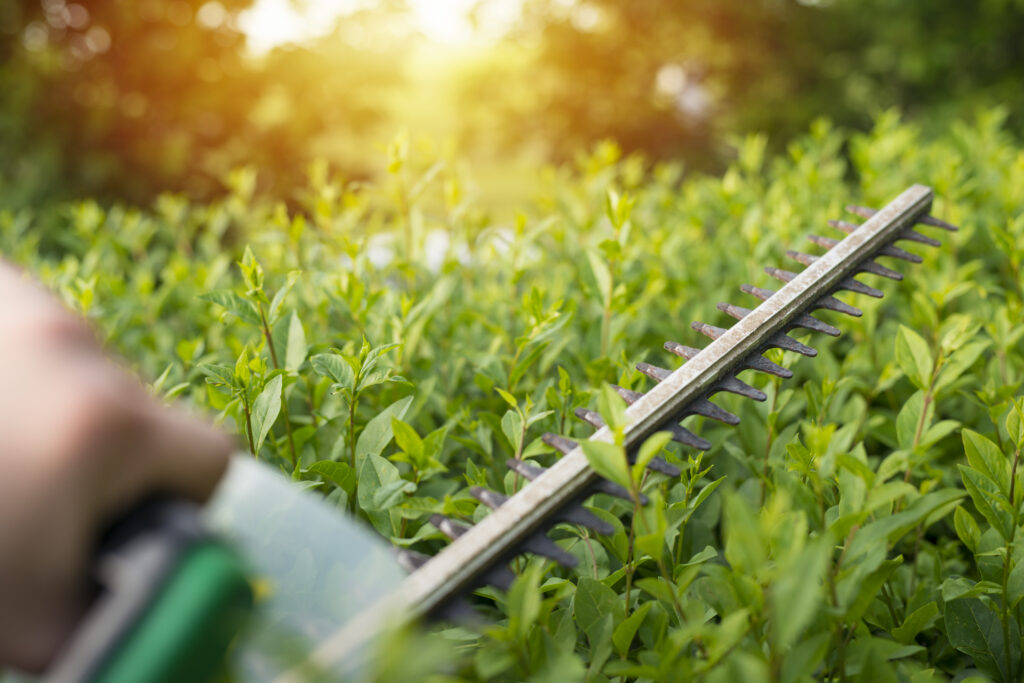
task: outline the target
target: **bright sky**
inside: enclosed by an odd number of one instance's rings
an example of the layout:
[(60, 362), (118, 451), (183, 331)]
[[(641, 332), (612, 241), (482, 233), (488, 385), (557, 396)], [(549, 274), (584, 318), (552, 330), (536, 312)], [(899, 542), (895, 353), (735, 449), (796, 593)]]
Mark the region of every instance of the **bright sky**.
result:
[[(296, 12), (287, 0), (256, 0), (255, 5), (240, 16), (240, 26), (247, 35), (250, 49), (261, 54), (283, 43), (298, 42), (330, 32), (335, 17), (353, 9), (359, 3), (354, 0), (307, 0), (308, 10), (301, 14)], [(436, 42), (453, 45), (463, 45), (492, 39), (514, 22), (523, 0), (491, 0), (481, 29), (475, 30), (467, 19), (467, 13), (477, 0), (408, 0), (418, 25), (425, 36)]]

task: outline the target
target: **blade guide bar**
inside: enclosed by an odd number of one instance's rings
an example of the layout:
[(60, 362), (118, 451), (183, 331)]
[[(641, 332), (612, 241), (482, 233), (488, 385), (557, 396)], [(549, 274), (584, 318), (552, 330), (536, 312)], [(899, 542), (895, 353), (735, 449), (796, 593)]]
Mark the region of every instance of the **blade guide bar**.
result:
[[(811, 310), (817, 300), (829, 295), (842, 280), (859, 272), (859, 267), (929, 211), (933, 196), (930, 188), (915, 184), (873, 215), (868, 220), (692, 358), (626, 409), (625, 447), (635, 447), (686, 408), (686, 404), (705, 395), (720, 380), (738, 370), (743, 359), (760, 348), (770, 336), (783, 333), (793, 320)], [(495, 562), (501, 560), (507, 549), (523, 542), (568, 502), (579, 499), (599, 477), (589, 466), (580, 446), (576, 448), (454, 541), (447, 548), (406, 578), (400, 588), (362, 616), (352, 621), (321, 644), (310, 663), (327, 667), (353, 648), (353, 640), (362, 641), (395, 610), (410, 617), (421, 616), (472, 585), (473, 580)], [(589, 437), (593, 440), (611, 442), (612, 434), (605, 426)]]

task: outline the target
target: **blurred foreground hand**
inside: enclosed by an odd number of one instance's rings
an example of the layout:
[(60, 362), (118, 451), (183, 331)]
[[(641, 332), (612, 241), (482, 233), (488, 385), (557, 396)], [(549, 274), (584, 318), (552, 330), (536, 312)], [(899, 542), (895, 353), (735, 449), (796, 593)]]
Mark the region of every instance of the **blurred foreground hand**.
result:
[(84, 586), (90, 554), (103, 527), (147, 495), (160, 492), (202, 501), (209, 496), (225, 468), (233, 442), (224, 434), (176, 410), (160, 405), (135, 378), (106, 358), (88, 326), (14, 268), (0, 260), (0, 664), (35, 672), (47, 666), (71, 631), (85, 607)]

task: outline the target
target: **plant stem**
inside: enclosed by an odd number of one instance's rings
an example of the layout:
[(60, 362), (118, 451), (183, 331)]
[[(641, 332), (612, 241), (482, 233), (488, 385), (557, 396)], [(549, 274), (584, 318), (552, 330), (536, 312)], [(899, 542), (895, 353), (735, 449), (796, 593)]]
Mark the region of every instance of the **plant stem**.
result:
[(248, 402), (243, 391), (242, 400), (245, 418), (246, 433), (249, 443), (250, 451), (255, 458), (257, 456), (251, 422), (251, 414)]
[(639, 503), (634, 503), (634, 510), (631, 520), (628, 540), (626, 572), (625, 599), (625, 618), (629, 618), (632, 578), (635, 568), (633, 564), (634, 545), (636, 521), (639, 514)]

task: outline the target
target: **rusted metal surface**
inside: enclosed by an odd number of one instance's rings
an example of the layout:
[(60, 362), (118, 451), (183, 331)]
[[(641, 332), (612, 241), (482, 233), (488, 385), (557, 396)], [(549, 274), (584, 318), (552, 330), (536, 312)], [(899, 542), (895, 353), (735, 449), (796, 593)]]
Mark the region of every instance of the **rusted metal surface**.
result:
[[(836, 336), (840, 330), (809, 315), (815, 309), (827, 309), (859, 317), (861, 311), (831, 296), (839, 288), (875, 295), (882, 292), (852, 279), (861, 272), (900, 280), (902, 275), (871, 260), (880, 254), (917, 262), (921, 258), (890, 245), (897, 240), (939, 244), (911, 229), (915, 221), (950, 230), (953, 226), (926, 215), (932, 202), (932, 190), (916, 184), (880, 210), (848, 207), (868, 220), (860, 226), (840, 221), (831, 223), (849, 235), (840, 242), (818, 238), (813, 241), (829, 250), (819, 257), (791, 252), (792, 256), (808, 267), (799, 274), (768, 267), (767, 273), (786, 284), (776, 292), (746, 285), (741, 289), (763, 301), (754, 311), (723, 303), (719, 308), (738, 320), (728, 330), (697, 322), (693, 328), (714, 340), (701, 351), (670, 341), (666, 349), (689, 360), (673, 372), (644, 363), (636, 367), (658, 383), (645, 394), (617, 388), (627, 402), (626, 450), (634, 449), (654, 432), (670, 428), (677, 432), (677, 440), (700, 449), (711, 444), (678, 425), (681, 418), (696, 413), (734, 424), (740, 419), (706, 400), (717, 391), (729, 391), (762, 401), (765, 393), (736, 379), (734, 373), (750, 368), (786, 377), (793, 374), (759, 355), (766, 348), (777, 347), (811, 356), (817, 351), (786, 334), (796, 326)], [(512, 554), (525, 550), (568, 562), (564, 552), (543, 534), (553, 519), (566, 519), (565, 509), (598, 489), (620, 495), (625, 491), (603, 481), (592, 471), (578, 443), (556, 435), (545, 435), (544, 442), (566, 454), (548, 470), (514, 460), (510, 467), (532, 481), (510, 499), (488, 492), (474, 491), (474, 495), (494, 510), (473, 527), (462, 527), (442, 518), (432, 522), (454, 539), (450, 546), (409, 575), (397, 592), (383, 599), (378, 605), (337, 632), (315, 652), (312, 665), (328, 671), (393, 617), (405, 621), (436, 611), (452, 599), (471, 590), (490, 569), (503, 566)], [(583, 410), (579, 417), (600, 427), (590, 439), (609, 442), (613, 437), (597, 415)]]

